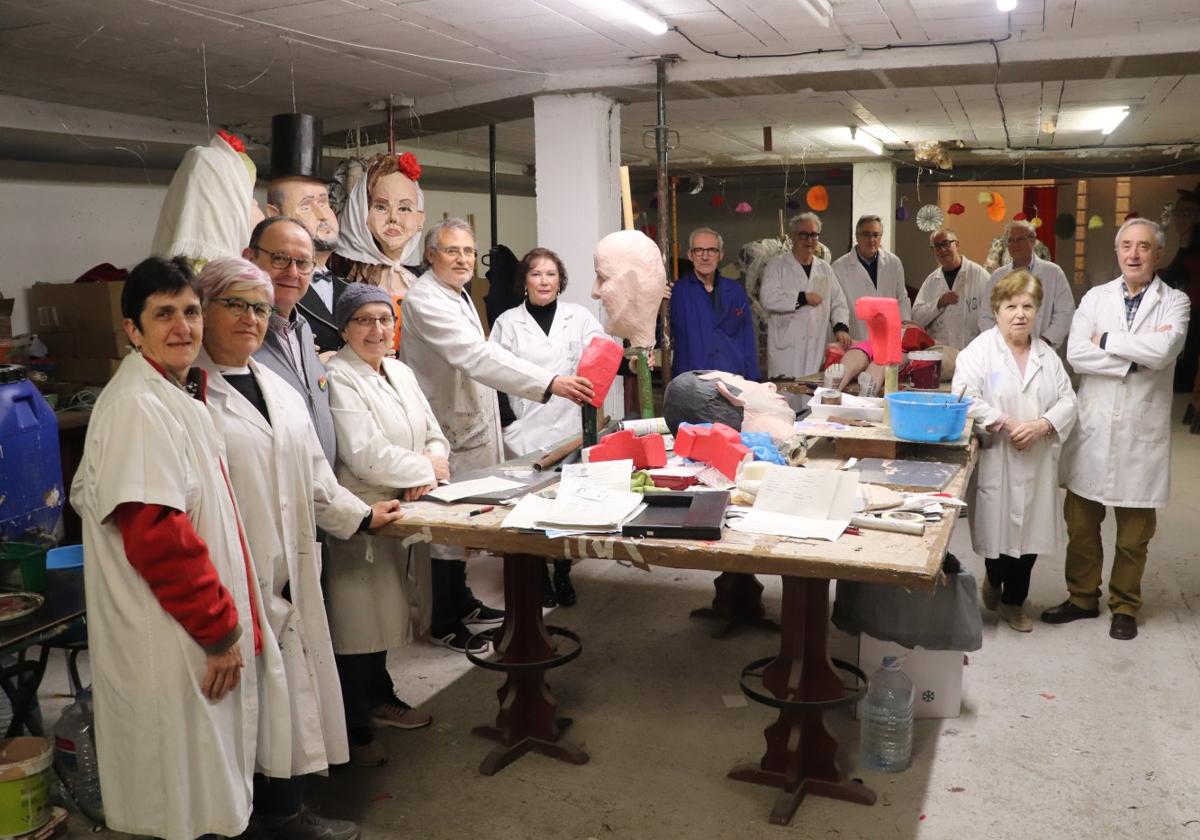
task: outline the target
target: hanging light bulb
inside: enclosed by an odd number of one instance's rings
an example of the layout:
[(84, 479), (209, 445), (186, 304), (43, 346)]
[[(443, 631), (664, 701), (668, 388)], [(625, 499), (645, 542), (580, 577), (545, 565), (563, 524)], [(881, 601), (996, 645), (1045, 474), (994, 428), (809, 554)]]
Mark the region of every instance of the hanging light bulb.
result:
[(1017, 6), (1017, 0), (997, 0), (997, 9), (1002, 12), (1011, 12), (1015, 10)]

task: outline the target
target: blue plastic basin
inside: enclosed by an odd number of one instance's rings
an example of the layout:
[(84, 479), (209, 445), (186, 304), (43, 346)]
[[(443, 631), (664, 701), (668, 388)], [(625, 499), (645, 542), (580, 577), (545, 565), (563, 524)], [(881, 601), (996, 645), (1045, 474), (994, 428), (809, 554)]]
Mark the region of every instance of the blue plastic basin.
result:
[(970, 400), (958, 401), (957, 395), (945, 393), (920, 393), (911, 391), (886, 394), (891, 425), (895, 435), (901, 439), (919, 442), (940, 442), (957, 440), (962, 436)]

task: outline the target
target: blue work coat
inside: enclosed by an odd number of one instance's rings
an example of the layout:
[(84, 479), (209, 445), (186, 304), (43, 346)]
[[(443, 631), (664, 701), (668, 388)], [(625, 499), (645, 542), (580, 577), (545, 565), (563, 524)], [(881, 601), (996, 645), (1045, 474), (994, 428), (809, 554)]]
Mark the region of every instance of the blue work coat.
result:
[(680, 279), (674, 286), (670, 303), (671, 328), (673, 345), (672, 375), (694, 370), (721, 370), (755, 380), (760, 379), (757, 345), (750, 302), (744, 288), (735, 281), (717, 274), (715, 280), (716, 306), (693, 271)]

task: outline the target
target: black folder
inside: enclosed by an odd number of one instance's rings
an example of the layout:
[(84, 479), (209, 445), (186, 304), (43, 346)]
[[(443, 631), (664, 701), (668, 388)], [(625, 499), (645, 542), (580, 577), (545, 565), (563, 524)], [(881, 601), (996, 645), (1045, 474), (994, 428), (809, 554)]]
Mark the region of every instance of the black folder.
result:
[(646, 493), (644, 499), (647, 509), (623, 526), (622, 536), (679, 539), (720, 540), (725, 512), (731, 498), (728, 491), (706, 491), (693, 493), (685, 492)]

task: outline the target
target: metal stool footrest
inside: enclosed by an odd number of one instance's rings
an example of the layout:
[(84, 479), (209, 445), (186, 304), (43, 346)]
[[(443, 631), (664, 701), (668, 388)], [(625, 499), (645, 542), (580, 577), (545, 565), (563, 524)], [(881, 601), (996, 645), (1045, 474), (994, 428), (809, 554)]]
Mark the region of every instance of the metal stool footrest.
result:
[(483, 638), (493, 631), (485, 631), (473, 634), (467, 644), (466, 656), (471, 663), (484, 669), (508, 673), (535, 672), (560, 667), (576, 659), (582, 653), (582, 643), (578, 634), (566, 628), (556, 626), (546, 625), (545, 629), (549, 635), (563, 637), (575, 643), (566, 652), (548, 659), (535, 662), (507, 663), (500, 661), (485, 659), (475, 654), (471, 653), (470, 649), (475, 641)]
[(842, 696), (830, 699), (809, 701), (784, 699), (752, 689), (746, 682), (747, 677), (762, 679), (763, 675), (760, 670), (775, 660), (775, 655), (752, 661), (743, 669), (740, 682), (741, 691), (750, 699), (760, 704), (779, 709), (806, 712), (822, 711), (839, 707), (852, 705), (862, 699), (867, 692), (868, 678), (864, 671), (854, 665), (835, 658), (830, 660), (835, 667), (852, 675), (857, 679), (857, 686)]

